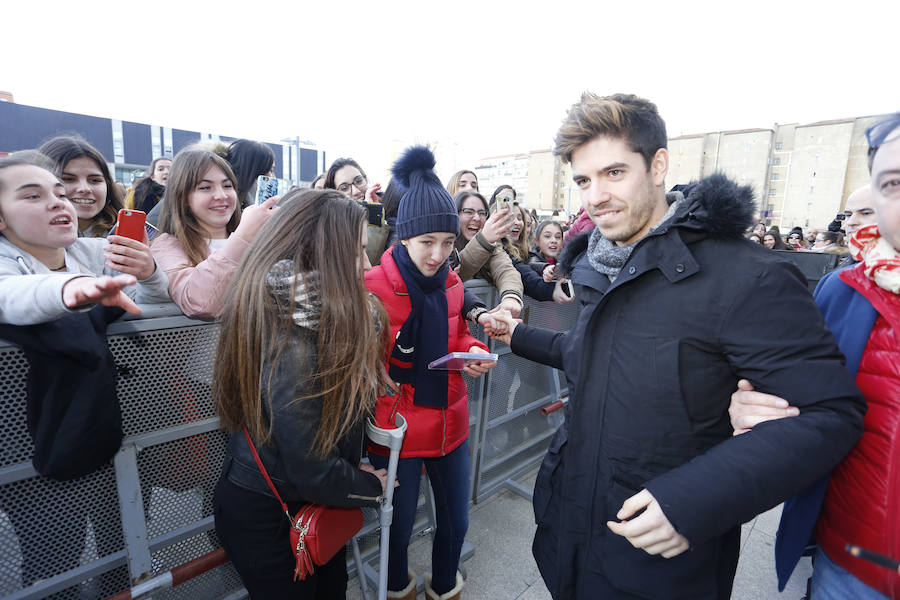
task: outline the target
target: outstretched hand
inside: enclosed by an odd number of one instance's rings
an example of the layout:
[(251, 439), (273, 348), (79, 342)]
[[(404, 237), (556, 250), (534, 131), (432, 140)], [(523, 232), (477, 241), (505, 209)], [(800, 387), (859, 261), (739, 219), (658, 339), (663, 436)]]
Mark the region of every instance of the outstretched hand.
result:
[[(670, 558), (678, 555), (689, 549), (690, 545), (689, 541), (675, 530), (663, 512), (657, 501), (648, 490), (644, 489), (626, 500), (616, 516), (622, 522), (608, 521), (607, 525), (612, 532), (626, 538), (635, 548), (642, 549), (649, 554)], [(643, 509), (643, 513), (636, 517), (630, 518)]]
[(511, 312), (498, 308), (486, 314), (489, 318), (483, 326), (485, 331), (491, 339), (499, 340), (509, 345), (511, 342), (511, 338), (516, 326), (523, 321), (513, 318)]
[(62, 296), (65, 306), (69, 308), (80, 308), (92, 304), (100, 304), (106, 306), (117, 306), (132, 314), (140, 314), (141, 310), (134, 301), (122, 291), (125, 287), (136, 283), (136, 278), (131, 275), (119, 275), (114, 277), (107, 276), (97, 277), (78, 277), (70, 280), (62, 287)]

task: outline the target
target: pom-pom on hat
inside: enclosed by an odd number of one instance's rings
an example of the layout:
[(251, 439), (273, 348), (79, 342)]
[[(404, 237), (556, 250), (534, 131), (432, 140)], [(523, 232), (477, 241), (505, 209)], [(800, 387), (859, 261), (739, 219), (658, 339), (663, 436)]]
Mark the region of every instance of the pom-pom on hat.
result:
[(430, 149), (424, 146), (414, 146), (405, 150), (402, 156), (395, 163), (392, 170), (393, 175), (406, 189), (400, 201), (395, 228), (399, 239), (405, 239), (429, 233), (440, 232), (459, 233), (459, 219), (454, 202), (433, 170), (436, 160)]

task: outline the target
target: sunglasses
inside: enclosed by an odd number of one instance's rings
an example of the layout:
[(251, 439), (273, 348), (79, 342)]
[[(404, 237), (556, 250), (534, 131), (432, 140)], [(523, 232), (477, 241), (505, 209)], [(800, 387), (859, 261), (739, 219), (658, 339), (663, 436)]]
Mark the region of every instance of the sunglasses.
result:
[[(869, 128), (865, 133), (870, 152), (874, 152), (884, 143), (900, 137), (900, 131), (897, 131), (900, 126), (900, 113), (896, 113), (887, 119)], [(896, 132), (898, 134), (888, 139), (891, 134)]]

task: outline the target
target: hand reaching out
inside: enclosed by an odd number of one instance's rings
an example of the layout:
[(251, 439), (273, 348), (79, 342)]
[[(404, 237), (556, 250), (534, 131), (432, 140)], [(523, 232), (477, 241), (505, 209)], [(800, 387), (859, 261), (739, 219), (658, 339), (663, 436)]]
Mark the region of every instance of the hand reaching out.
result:
[(62, 289), (62, 296), (65, 306), (69, 308), (78, 308), (93, 304), (100, 304), (106, 306), (119, 306), (129, 313), (140, 315), (141, 311), (137, 304), (121, 290), (127, 286), (136, 283), (135, 277), (131, 275), (119, 275), (115, 277), (106, 276), (98, 277), (77, 277), (66, 282)]

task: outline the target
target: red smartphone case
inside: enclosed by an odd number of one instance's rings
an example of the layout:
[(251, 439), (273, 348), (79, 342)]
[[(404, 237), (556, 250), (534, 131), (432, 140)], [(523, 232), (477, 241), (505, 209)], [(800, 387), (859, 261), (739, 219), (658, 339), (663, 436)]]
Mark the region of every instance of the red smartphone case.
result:
[(118, 213), (115, 235), (126, 237), (139, 242), (143, 242), (145, 231), (146, 215), (143, 211), (130, 209), (121, 209)]

